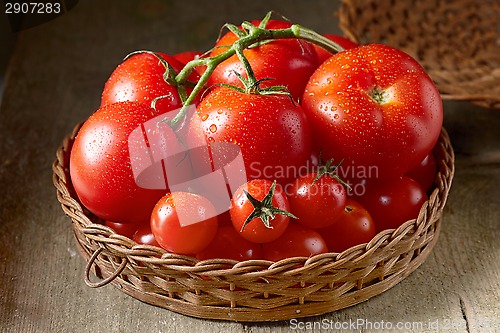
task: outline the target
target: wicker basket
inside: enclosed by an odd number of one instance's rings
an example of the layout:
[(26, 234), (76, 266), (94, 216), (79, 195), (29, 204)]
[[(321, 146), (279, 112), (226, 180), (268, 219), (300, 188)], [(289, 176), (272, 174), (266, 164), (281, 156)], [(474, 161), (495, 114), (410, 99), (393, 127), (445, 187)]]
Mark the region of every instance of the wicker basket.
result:
[(452, 0), (427, 1), (423, 0), (404, 1), (374, 0), (343, 0), (338, 13), (341, 30), (347, 37), (362, 44), (371, 43), (382, 43), (396, 47), (410, 54), (420, 62), (437, 85), (444, 100), (466, 100), (484, 107), (500, 108), (500, 1)]
[[(105, 226), (82, 206), (74, 193), (69, 176), (69, 155), (73, 142), (80, 125), (67, 137), (57, 152), (57, 158), (53, 165), (53, 180), (62, 209), (71, 219), (77, 246), (82, 256), (86, 259), (85, 280), (90, 287), (99, 287), (111, 283), (120, 290), (144, 302), (195, 317), (240, 321), (260, 321), (281, 320), (323, 314), (362, 302), (387, 290), (402, 280), (424, 262), (438, 239), (442, 214), (454, 173), (454, 153), (447, 134), (443, 128), (436, 148), (436, 154), (439, 170), (435, 180), (435, 187), (428, 201), (422, 206), (418, 218), (404, 223), (399, 229), (382, 231), (368, 243), (353, 247), (341, 253), (328, 253), (306, 258), (289, 258), (275, 263), (262, 260), (240, 262), (222, 259), (199, 261), (192, 257), (170, 254), (158, 247), (140, 245)], [(91, 270), (100, 280), (93, 282), (90, 278)]]

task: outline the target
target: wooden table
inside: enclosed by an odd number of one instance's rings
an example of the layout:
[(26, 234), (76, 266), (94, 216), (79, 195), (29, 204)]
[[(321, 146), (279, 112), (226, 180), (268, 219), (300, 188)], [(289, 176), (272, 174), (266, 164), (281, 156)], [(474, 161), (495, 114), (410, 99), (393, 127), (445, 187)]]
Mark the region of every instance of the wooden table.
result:
[(306, 331), (319, 331), (324, 328), (342, 325), (349, 330), (352, 322), (361, 323), (358, 329), (370, 331), (403, 323), (407, 332), (500, 332), (500, 130), (500, 111), (482, 109), (465, 102), (445, 102), (445, 122), (456, 151), (456, 175), (444, 216), (440, 239), (427, 261), (405, 280), (383, 294), (357, 306), (318, 317), (267, 324), (246, 324), (195, 319), (145, 304), (122, 293), (111, 286), (95, 289), (87, 288), (83, 279), (85, 263), (76, 251), (69, 218), (64, 215), (55, 197), (51, 167), (57, 148), (76, 123), (85, 119), (98, 107), (102, 87), (109, 74), (128, 52), (140, 49), (162, 50), (171, 54), (189, 49), (206, 50), (211, 47), (223, 23), (260, 18), (270, 9), (274, 9), (291, 19), (323, 33), (339, 32), (334, 12), (338, 6), (337, 1), (256, 1), (246, 2), (224, 1), (82, 1), (68, 13), (55, 20), (19, 33), (8, 69), (0, 112), (0, 332), (269, 332)]

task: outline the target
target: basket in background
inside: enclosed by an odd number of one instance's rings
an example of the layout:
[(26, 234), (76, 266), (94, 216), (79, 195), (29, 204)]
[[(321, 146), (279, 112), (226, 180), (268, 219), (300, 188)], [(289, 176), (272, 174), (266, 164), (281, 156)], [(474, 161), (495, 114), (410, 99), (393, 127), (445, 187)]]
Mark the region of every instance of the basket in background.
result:
[(383, 43), (400, 49), (411, 55), (421, 63), (438, 87), (444, 100), (465, 100), (486, 108), (500, 108), (500, 2), (493, 0), (482, 1), (472, 0), (438, 0), (434, 1), (418, 0), (407, 1), (385, 0), (343, 0), (338, 13), (340, 27), (346, 37), (361, 44), (374, 43)]

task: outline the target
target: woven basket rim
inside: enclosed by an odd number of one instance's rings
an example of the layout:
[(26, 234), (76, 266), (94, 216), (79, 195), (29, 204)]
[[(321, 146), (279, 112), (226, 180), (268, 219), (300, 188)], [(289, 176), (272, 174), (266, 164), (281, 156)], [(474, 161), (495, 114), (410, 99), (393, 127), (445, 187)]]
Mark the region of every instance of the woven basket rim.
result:
[[(355, 304), (381, 293), (406, 277), (425, 260), (438, 238), (442, 213), (454, 174), (454, 154), (447, 132), (443, 127), (438, 144), (441, 148), (440, 171), (436, 177), (437, 186), (421, 208), (418, 218), (403, 223), (399, 228), (381, 231), (368, 243), (355, 246), (340, 253), (324, 253), (307, 258), (299, 257), (289, 258), (274, 262), (263, 260), (238, 261), (227, 259), (217, 259), (201, 260), (188, 256), (173, 254), (154, 246), (137, 244), (133, 240), (118, 234), (112, 229), (96, 222), (93, 217), (72, 194), (68, 168), (71, 145), (80, 127), (81, 123), (65, 138), (62, 145), (57, 151), (57, 157), (53, 164), (53, 181), (62, 210), (72, 219), (75, 238), (81, 254), (87, 261), (85, 272), (85, 282), (92, 287), (99, 287), (111, 283), (130, 295), (145, 302), (196, 317), (244, 321), (279, 320), (320, 314)], [(199, 292), (215, 293), (210, 284), (222, 283), (231, 287), (247, 281), (265, 280), (298, 279), (303, 283), (308, 277), (317, 275), (320, 281), (324, 272), (342, 272), (350, 268), (356, 274), (367, 274), (356, 281), (332, 288), (331, 294), (339, 294), (340, 304), (333, 300), (317, 302), (310, 306), (302, 304), (297, 314), (295, 305), (283, 305), (272, 311), (261, 311), (257, 308), (238, 307), (239, 300), (230, 301), (230, 306), (211, 306), (165, 296), (178, 293), (178, 286), (172, 287), (176, 292), (168, 290), (171, 279), (184, 279), (180, 284), (194, 284)], [(379, 269), (376, 261), (387, 262), (398, 260), (393, 258), (406, 256), (408, 251), (412, 252), (401, 267), (380, 268), (380, 277), (371, 276)], [(157, 293), (141, 290), (152, 281), (162, 287)], [(90, 270), (104, 279), (98, 282), (91, 282)], [(345, 293), (344, 289), (353, 287), (353, 283), (359, 283), (359, 290)], [(306, 290), (305, 295), (313, 298), (318, 296)], [(377, 279), (381, 281), (371, 285), (369, 279)], [(304, 301), (308, 297), (302, 296), (297, 299)], [(401, 249), (397, 247), (402, 244), (407, 247)], [(222, 298), (226, 301), (228, 296), (224, 294)], [(137, 285), (131, 284), (131, 280), (136, 281)], [(367, 261), (376, 263), (367, 265)], [(204, 284), (208, 286), (206, 292)]]

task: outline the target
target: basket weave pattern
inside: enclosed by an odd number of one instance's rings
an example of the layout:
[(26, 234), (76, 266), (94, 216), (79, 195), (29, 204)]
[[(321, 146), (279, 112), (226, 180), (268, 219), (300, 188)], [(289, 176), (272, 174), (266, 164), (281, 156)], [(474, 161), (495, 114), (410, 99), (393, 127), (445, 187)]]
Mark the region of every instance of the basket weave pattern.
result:
[[(418, 218), (407, 222), (397, 229), (380, 232), (367, 244), (358, 245), (340, 253), (328, 253), (306, 258), (289, 258), (275, 263), (262, 260), (253, 260), (241, 262), (223, 259), (199, 261), (193, 257), (171, 254), (158, 247), (140, 245), (105, 226), (82, 206), (73, 192), (69, 175), (69, 156), (72, 144), (80, 125), (67, 137), (57, 152), (57, 158), (53, 165), (53, 180), (62, 209), (71, 219), (77, 246), (81, 254), (87, 261), (85, 272), (85, 282), (92, 287), (99, 287), (111, 283), (124, 292), (144, 302), (196, 317), (240, 321), (258, 321), (281, 320), (322, 314), (357, 304), (383, 292), (398, 283), (423, 263), (438, 239), (442, 214), (454, 173), (454, 153), (447, 134), (443, 128), (435, 151), (439, 168), (434, 189), (429, 200), (422, 206)], [(94, 283), (90, 277), (91, 270), (100, 280)]]
[(338, 13), (340, 28), (347, 37), (361, 44), (374, 43), (381, 43), (396, 47), (408, 53), (420, 62), (437, 85), (444, 99), (455, 100), (467, 100), (483, 107), (500, 108), (500, 1), (452, 0), (427, 1), (423, 0), (406, 1), (354, 0), (343, 0)]

